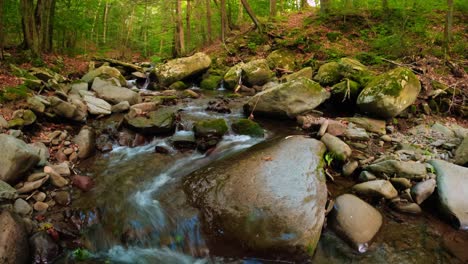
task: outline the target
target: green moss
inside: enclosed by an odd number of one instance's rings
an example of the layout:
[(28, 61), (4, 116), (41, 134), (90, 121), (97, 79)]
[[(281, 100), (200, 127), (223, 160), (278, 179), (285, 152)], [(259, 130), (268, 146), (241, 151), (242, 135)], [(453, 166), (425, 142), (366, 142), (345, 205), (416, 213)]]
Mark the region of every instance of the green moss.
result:
[(219, 136), (221, 136), (225, 134), (228, 130), (228, 126), (225, 120), (223, 119), (213, 119), (209, 120), (206, 120), (200, 121), (195, 124), (193, 129), (197, 138), (200, 137), (204, 137), (212, 135)]
[(183, 90), (189, 87), (188, 86), (188, 85), (181, 81), (178, 81), (174, 83), (169, 86), (169, 89), (176, 90)]
[(10, 128), (21, 127), (25, 125), (25, 121), (23, 119), (19, 118), (16, 118), (12, 119), (8, 121), (8, 125)]
[(200, 85), (201, 88), (207, 90), (214, 90), (218, 88), (220, 83), (222, 79), (222, 77), (217, 75), (209, 75), (209, 76), (203, 79)]
[(315, 75), (314, 80), (320, 83), (321, 85), (326, 86), (333, 85), (339, 82), (341, 78), (340, 69), (340, 65), (336, 62), (330, 62), (325, 64), (320, 67), (317, 74)]
[(232, 124), (232, 128), (235, 133), (242, 135), (248, 135), (254, 137), (262, 137), (264, 136), (264, 132), (260, 125), (257, 123), (249, 119), (242, 119), (238, 120)]
[[(332, 97), (336, 98), (340, 100), (345, 100), (343, 99), (350, 98), (351, 100), (355, 100), (359, 94), (361, 90), (362, 85), (361, 87), (357, 82), (350, 80), (345, 80), (337, 84), (332, 87), (331, 92)], [(349, 87), (349, 92), (348, 90)]]
[(171, 96), (157, 96), (153, 97), (152, 101), (157, 103), (164, 104), (170, 103), (175, 101), (179, 98), (177, 96), (173, 95)]

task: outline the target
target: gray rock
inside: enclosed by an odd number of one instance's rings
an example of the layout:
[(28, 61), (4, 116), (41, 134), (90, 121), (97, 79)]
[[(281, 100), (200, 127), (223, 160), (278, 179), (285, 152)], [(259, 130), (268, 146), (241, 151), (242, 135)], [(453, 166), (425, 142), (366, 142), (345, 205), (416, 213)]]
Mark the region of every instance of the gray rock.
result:
[(83, 127), (80, 131), (79, 133), (73, 140), (74, 143), (77, 144), (79, 149), (78, 156), (81, 159), (85, 159), (89, 157), (94, 153), (96, 144), (95, 141), (95, 133), (93, 129), (88, 127)]
[(294, 80), (300, 77), (303, 77), (308, 79), (312, 79), (313, 70), (311, 67), (307, 67), (291, 74), (285, 76), (280, 79), (285, 82), (286, 82)]
[(69, 183), (69, 181), (56, 172), (53, 168), (49, 166), (45, 166), (44, 168), (44, 172), (48, 174), (50, 176), (51, 182), (53, 185), (59, 188), (61, 188), (65, 186)]
[[(294, 71), (295, 67), (295, 55), (292, 51), (281, 49), (283, 50), (275, 50), (268, 55), (266, 59), (268, 63), (269, 68), (273, 69), (277, 68), (279, 69), (283, 69), (289, 71)], [(312, 75), (312, 71), (309, 77), (310, 79)]]
[(348, 157), (352, 154), (352, 150), (351, 149), (347, 144), (337, 137), (331, 135), (327, 133), (326, 132), (324, 136), (322, 136), (321, 140), (327, 147), (328, 151), (332, 154), (334, 158), (340, 161), (344, 161), (348, 159)]
[(376, 180), (378, 178), (375, 175), (370, 172), (366, 171), (362, 171), (359, 176), (358, 179), (359, 182), (364, 182)]
[(437, 176), (437, 186), (439, 199), (442, 209), (448, 218), (459, 228), (463, 230), (468, 230), (468, 168), (463, 167), (441, 160), (431, 160), (429, 163), (434, 166)]
[(200, 74), (207, 70), (211, 65), (211, 58), (204, 53), (199, 52), (193, 55), (193, 56), (171, 60), (164, 64), (155, 67), (154, 72), (160, 84), (167, 87), (173, 83), (184, 79), (193, 76)]
[(23, 186), (16, 191), (20, 194), (26, 193), (30, 193), (35, 190), (39, 188), (48, 180), (50, 176), (48, 175), (45, 176), (45, 177), (32, 181), (28, 181), (23, 184)]
[(49, 166), (56, 172), (62, 176), (70, 176), (71, 174), (70, 168), (69, 167), (69, 163), (65, 161), (66, 162), (64, 162), (54, 165)]
[(351, 140), (367, 140), (370, 138), (365, 129), (357, 127), (352, 123), (351, 122), (348, 126), (347, 130), (345, 132), (345, 137)]
[(390, 180), (391, 182), (396, 188), (401, 189), (407, 189), (412, 187), (411, 181), (409, 179), (405, 178), (391, 178)]
[(243, 74), (243, 83), (251, 87), (256, 85), (261, 86), (265, 84), (269, 81), (275, 76), (274, 72), (269, 69), (268, 62), (264, 59), (254, 60), (249, 62), (242, 66)]
[(120, 71), (115, 68), (107, 66), (104, 65), (96, 69), (92, 70), (86, 74), (80, 79), (84, 81), (84, 82), (91, 83), (93, 82), (96, 77), (109, 78), (115, 78), (119, 81), (120, 85), (124, 86), (126, 85), (126, 81), (122, 74), (121, 75)]
[[(119, 81), (118, 79), (111, 77), (113, 78), (108, 78), (104, 79), (99, 77), (96, 77), (93, 82), (91, 88), (91, 90), (99, 89), (99, 88), (107, 86), (116, 86), (120, 87), (122, 86)], [(80, 94), (82, 94), (81, 91)], [(88, 90), (83, 90), (86, 91)]]
[(420, 206), (416, 203), (398, 202), (391, 204), (392, 208), (399, 212), (403, 213), (412, 214), (421, 214), (422, 212), (422, 210)]
[(130, 114), (125, 115), (125, 124), (129, 127), (141, 133), (148, 134), (160, 134), (171, 133), (175, 128), (175, 116), (174, 109), (166, 108), (162, 108), (158, 110), (148, 113), (147, 116), (139, 116), (135, 117)]
[(87, 105), (89, 113), (96, 115), (107, 115), (111, 114), (111, 110), (112, 106), (104, 100), (91, 96), (86, 95), (83, 98)]
[(241, 62), (242, 63), (237, 64), (229, 69), (226, 73), (224, 77), (224, 83), (227, 89), (234, 90), (239, 83), (240, 78), (241, 80), (242, 72), (242, 66), (243, 68), (245, 64)]
[(23, 141), (15, 138), (11, 136), (4, 134), (0, 134), (0, 150), (2, 151), (2, 155), (0, 155), (0, 179), (8, 183), (15, 183), (20, 180), (23, 175), (40, 161), (40, 158), (37, 154), (36, 150), (27, 144)]
[(8, 121), (9, 127), (12, 128), (17, 127), (21, 127), (31, 125), (35, 122), (37, 118), (35, 114), (31, 110), (27, 109), (21, 109), (13, 112), (12, 117), (12, 119)]
[(195, 137), (195, 133), (192, 131), (186, 131), (180, 130), (182, 131), (176, 131), (172, 137), (170, 139), (173, 145), (177, 148), (187, 149), (195, 148), (197, 144), (196, 141)]
[(443, 125), (439, 123), (435, 123), (431, 128), (432, 132), (434, 132), (438, 133), (444, 137), (444, 138), (449, 139), (456, 137), (456, 136), (453, 130), (448, 127)]
[(7, 183), (1, 180), (0, 181), (0, 201), (11, 200), (16, 199), (18, 195), (16, 189), (15, 189)]
[(41, 166), (45, 166), (48, 162), (49, 157), (50, 159), (50, 155), (49, 150), (45, 144), (41, 142), (35, 142), (28, 145), (32, 146), (35, 149), (37, 154), (40, 158), (40, 160), (38, 164), (36, 165)]
[(250, 99), (244, 107), (244, 111), (249, 114), (255, 109), (254, 113), (258, 113), (268, 115), (286, 116), (292, 118), (302, 113), (312, 110), (329, 98), (329, 93), (317, 83), (309, 79), (300, 76), (298, 79), (281, 84), (273, 88), (264, 91), (257, 94)]
[(411, 195), (414, 201), (418, 204), (420, 204), (425, 200), (434, 192), (436, 185), (436, 180), (432, 179), (431, 179), (418, 183), (412, 187), (411, 191)]
[(377, 210), (367, 203), (354, 195), (348, 194), (344, 194), (336, 198), (333, 210), (330, 217), (329, 223), (336, 233), (342, 237), (350, 243), (352, 247), (362, 253), (367, 251), (370, 242), (377, 233), (382, 224), (382, 216)]
[(5, 129), (9, 128), (8, 123), (4, 118), (4, 117), (0, 115), (0, 129)]
[(383, 197), (387, 199), (392, 199), (398, 196), (398, 192), (397, 191), (393, 186), (390, 181), (384, 180), (372, 180), (374, 181), (370, 181), (362, 183), (357, 184), (352, 187), (352, 190), (360, 194), (368, 196), (379, 196)]
[(70, 93), (73, 94), (79, 94), (79, 91), (88, 91), (88, 83), (86, 82), (79, 82), (71, 84), (71, 88)]
[(119, 113), (127, 111), (130, 109), (130, 105), (128, 101), (123, 101), (119, 103), (112, 106), (111, 109), (112, 113)]
[(97, 97), (101, 98), (110, 103), (115, 104), (125, 101), (126, 101), (131, 105), (139, 103), (141, 100), (139, 94), (129, 89), (116, 86), (101, 86), (103, 87), (94, 88), (93, 86), (93, 89), (96, 93)]
[(347, 118), (341, 118), (338, 120), (345, 120), (356, 125), (357, 126), (363, 128), (367, 131), (375, 133), (382, 135), (386, 134), (386, 122), (383, 120), (374, 119), (365, 117), (349, 117)]
[(14, 204), (14, 212), (22, 216), (27, 216), (32, 213), (32, 207), (24, 200), (20, 198), (21, 199), (17, 199)]
[(28, 97), (27, 102), (30, 109), (37, 113), (43, 113), (45, 110), (46, 106), (41, 98), (37, 96), (31, 96), (33, 97)]
[(29, 248), (26, 231), (20, 219), (15, 215), (7, 211), (0, 212), (0, 263), (7, 264), (22, 264), (31, 263), (29, 257)]
[[(75, 120), (75, 116), (77, 111), (77, 107), (73, 104), (62, 100), (57, 97), (51, 97), (50, 100), (51, 104), (51, 108), (54, 113), (59, 116), (74, 120)], [(81, 120), (76, 120), (79, 121)]]
[[(325, 207), (327, 192), (322, 164), (322, 158), (325, 151), (325, 146), (317, 140), (300, 136), (294, 136), (287, 139), (278, 139), (274, 141), (258, 145), (239, 155), (222, 160), (211, 166), (200, 170), (189, 176), (185, 184), (185, 188), (191, 200), (202, 212), (207, 225), (212, 231), (226, 239), (238, 241), (249, 248), (255, 250), (281, 249), (298, 247), (312, 254), (319, 239), (324, 219)], [(270, 157), (271, 161), (261, 161), (265, 157)], [(217, 230), (223, 230), (222, 234)]]
[(384, 173), (388, 175), (395, 175), (398, 177), (402, 177), (410, 179), (423, 179), (426, 175), (426, 168), (425, 164), (408, 161), (407, 162), (394, 160), (387, 160), (376, 163), (372, 164), (365, 168), (370, 171), (375, 173), (380, 174)]
[(455, 152), (455, 157), (454, 159), (456, 164), (460, 165), (464, 165), (468, 163), (468, 136), (466, 137), (465, 137), (461, 144), (458, 147)]
[(353, 174), (356, 169), (357, 169), (359, 165), (358, 161), (349, 161), (344, 165), (342, 170), (343, 176), (349, 176)]
[(358, 107), (363, 111), (380, 117), (387, 118), (396, 116), (412, 104), (413, 104), (420, 92), (421, 88), (421, 84), (415, 74), (408, 68), (400, 67), (380, 75), (371, 80), (360, 94), (357, 100)]

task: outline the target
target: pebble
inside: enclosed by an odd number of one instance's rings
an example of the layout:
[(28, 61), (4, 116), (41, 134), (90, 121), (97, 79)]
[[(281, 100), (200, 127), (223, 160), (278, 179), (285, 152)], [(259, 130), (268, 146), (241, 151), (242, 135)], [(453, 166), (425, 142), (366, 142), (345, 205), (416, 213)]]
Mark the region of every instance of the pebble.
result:
[(342, 172), (344, 176), (349, 176), (353, 174), (356, 169), (357, 169), (359, 165), (358, 161), (348, 161), (343, 167)]
[(362, 171), (359, 176), (358, 179), (359, 182), (365, 182), (375, 180), (378, 178), (375, 175), (370, 172), (366, 171)]
[(390, 180), (393, 185), (398, 189), (407, 189), (412, 187), (411, 181), (409, 179), (405, 178), (391, 178)]
[(14, 204), (14, 211), (18, 214), (22, 216), (24, 216), (29, 215), (32, 211), (32, 209), (28, 202), (20, 198), (16, 200)]
[(33, 182), (41, 179), (47, 176), (47, 174), (43, 172), (36, 172), (38, 173), (34, 173), (27, 177), (27, 181), (29, 182)]
[(60, 205), (64, 206), (69, 205), (71, 201), (71, 197), (69, 192), (65, 191), (59, 191), (55, 193), (54, 200)]
[(74, 149), (72, 148), (66, 148), (63, 152), (64, 154), (68, 156), (72, 154), (74, 151)]
[(388, 135), (384, 135), (380, 137), (383, 141), (387, 142), (391, 142), (392, 140), (392, 138)]
[(35, 194), (31, 197), (37, 202), (43, 202), (46, 198), (46, 194), (43, 192), (39, 192)]
[(73, 185), (77, 187), (83, 191), (88, 191), (94, 186), (94, 182), (92, 178), (85, 176), (78, 175), (74, 175), (72, 178), (72, 181)]
[(392, 208), (399, 212), (411, 214), (418, 214), (422, 213), (422, 209), (421, 208), (418, 204), (414, 203), (398, 202), (394, 203), (392, 203)]
[(416, 185), (412, 187), (411, 191), (411, 195), (413, 199), (417, 204), (421, 204), (423, 202), (434, 192), (436, 186), (436, 182), (434, 179), (430, 179), (425, 181), (417, 183)]
[(53, 168), (49, 166), (45, 166), (44, 168), (44, 172), (50, 175), (52, 184), (57, 187), (61, 188), (67, 185), (68, 184), (68, 180), (58, 174)]
[(34, 210), (39, 212), (46, 211), (49, 207), (50, 206), (46, 203), (42, 202), (36, 202), (33, 206)]

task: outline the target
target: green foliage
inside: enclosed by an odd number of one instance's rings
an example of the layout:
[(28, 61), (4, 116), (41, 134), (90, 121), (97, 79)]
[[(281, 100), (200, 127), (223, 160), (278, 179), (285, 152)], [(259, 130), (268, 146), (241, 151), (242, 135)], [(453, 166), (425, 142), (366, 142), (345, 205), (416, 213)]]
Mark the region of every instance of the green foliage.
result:
[(327, 39), (332, 42), (335, 42), (342, 37), (342, 33), (340, 32), (328, 32), (326, 35)]
[(332, 163), (332, 162), (334, 159), (334, 154), (330, 152), (327, 152), (325, 156), (325, 160), (326, 162), (328, 167), (330, 167)]
[(92, 256), (91, 252), (90, 252), (86, 249), (78, 248), (73, 251), (72, 250), (72, 255), (73, 259), (77, 260), (78, 261), (84, 261), (89, 260)]
[(362, 52), (355, 55), (356, 59), (357, 59), (365, 65), (377, 65), (382, 64), (383, 61), (382, 61), (381, 57), (372, 52)]
[(162, 62), (162, 58), (161, 57), (157, 55), (154, 55), (150, 57), (150, 59), (151, 63), (156, 64), (158, 64)]
[(13, 101), (14, 101), (27, 98), (28, 96), (31, 92), (25, 84), (14, 87), (8, 87), (6, 88), (2, 91), (0, 91), (0, 102)]

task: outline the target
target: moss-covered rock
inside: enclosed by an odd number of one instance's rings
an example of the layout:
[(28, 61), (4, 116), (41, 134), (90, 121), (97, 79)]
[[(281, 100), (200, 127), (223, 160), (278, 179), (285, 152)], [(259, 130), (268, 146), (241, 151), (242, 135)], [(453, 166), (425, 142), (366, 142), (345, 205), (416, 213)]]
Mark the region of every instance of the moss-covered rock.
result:
[(313, 74), (313, 69), (310, 67), (305, 67), (299, 71), (285, 76), (281, 78), (281, 80), (286, 82), (294, 80), (300, 77), (311, 79)]
[(331, 94), (332, 98), (340, 101), (344, 101), (348, 99), (354, 102), (357, 98), (361, 90), (361, 86), (356, 82), (348, 79), (334, 85), (331, 90)]
[(223, 119), (212, 119), (208, 120), (205, 120), (197, 122), (195, 124), (193, 129), (197, 138), (203, 138), (213, 136), (222, 137), (228, 130), (229, 129), (227, 124), (225, 120)]
[(242, 67), (243, 73), (244, 83), (249, 86), (259, 85), (258, 86), (263, 85), (272, 79), (276, 74), (272, 71), (271, 71), (266, 60), (264, 59), (260, 59), (258, 60), (254, 60), (249, 62)]
[(234, 132), (241, 135), (248, 135), (254, 137), (263, 137), (264, 135), (264, 131), (259, 124), (249, 119), (239, 119), (233, 123), (231, 127)]
[(222, 76), (209, 74), (209, 75), (205, 77), (202, 81), (200, 85), (201, 88), (207, 90), (214, 90), (218, 88), (220, 83), (223, 78), (221, 77)]
[(286, 70), (290, 71), (294, 71), (296, 65), (295, 64), (295, 54), (292, 52), (288, 50), (275, 50), (266, 58), (270, 69), (277, 69), (277, 68)]
[(173, 109), (169, 108), (161, 108), (161, 109), (148, 113), (147, 116), (134, 116), (131, 112), (125, 116), (125, 124), (131, 128), (141, 133), (148, 134), (164, 134), (173, 132), (175, 128), (175, 114)]
[(342, 77), (342, 78), (346, 78), (354, 81), (358, 83), (359, 85), (364, 86), (374, 77), (372, 72), (364, 65), (357, 60), (356, 59), (348, 58), (341, 58), (338, 62), (340, 66), (339, 70)]
[(245, 64), (243, 63), (239, 63), (229, 69), (224, 76), (224, 84), (226, 88), (230, 90), (234, 90), (236, 86), (237, 86), (242, 75), (242, 69)]
[(174, 90), (183, 90), (189, 87), (188, 86), (187, 84), (186, 84), (182, 81), (178, 81), (176, 82), (175, 82), (169, 86), (169, 89)]
[(93, 82), (96, 77), (100, 77), (102, 79), (116, 78), (119, 82), (121, 86), (126, 86), (127, 84), (126, 80), (123, 76), (120, 71), (115, 68), (108, 66), (102, 66), (98, 68), (93, 70), (92, 70), (86, 74), (80, 79), (84, 81), (84, 82), (91, 83)]
[(337, 83), (341, 80), (342, 77), (340, 73), (340, 64), (336, 62), (328, 62), (330, 63), (326, 63), (320, 67), (317, 73), (314, 77), (314, 80), (324, 86), (329, 86), (333, 85)]
[(193, 54), (193, 56), (171, 60), (164, 64), (159, 65), (154, 69), (154, 73), (159, 82), (163, 86), (168, 86), (177, 81), (200, 74), (207, 70), (211, 65), (211, 58), (204, 53), (199, 53)]
[(279, 85), (273, 88), (264, 91), (257, 94), (250, 99), (244, 107), (244, 111), (250, 113), (253, 109), (255, 113), (267, 115), (279, 116), (292, 118), (302, 113), (312, 110), (323, 102), (329, 98), (329, 93), (317, 83), (309, 79), (302, 77), (300, 77), (295, 80), (290, 81)]
[(421, 90), (421, 85), (417, 77), (409, 68), (400, 67), (380, 75), (374, 78), (363, 90), (358, 97), (357, 102), (358, 106), (363, 112), (367, 112), (371, 114), (385, 118), (393, 117), (398, 115), (415, 101)]

